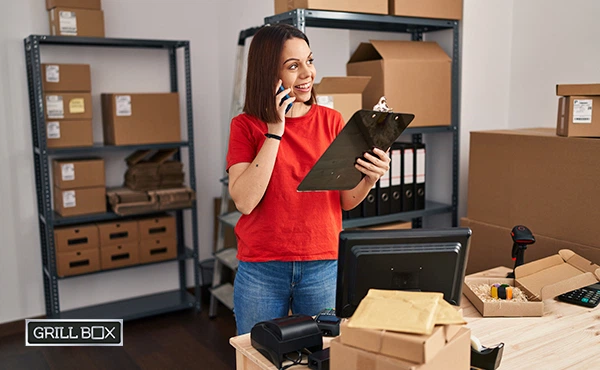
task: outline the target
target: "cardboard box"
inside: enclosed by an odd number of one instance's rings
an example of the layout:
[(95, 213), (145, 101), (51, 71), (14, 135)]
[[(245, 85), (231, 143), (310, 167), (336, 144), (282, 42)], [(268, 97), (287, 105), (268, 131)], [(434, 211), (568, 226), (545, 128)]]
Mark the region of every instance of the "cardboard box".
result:
[[(499, 266), (508, 266), (512, 269), (514, 266), (514, 262), (511, 257), (512, 247), (513, 242), (510, 234), (513, 227), (503, 227), (482, 222), (466, 218), (462, 218), (460, 224), (463, 227), (467, 227), (471, 229), (472, 233), (467, 266), (466, 273), (471, 274)], [(568, 249), (589, 260), (600, 263), (600, 248), (576, 243), (564, 240), (557, 239), (538, 233), (534, 233), (536, 241), (533, 245), (529, 246), (525, 252), (525, 262), (535, 261), (558, 253), (562, 249)]]
[(99, 248), (92, 249), (89, 249), (77, 251), (58, 253), (56, 262), (57, 274), (60, 277), (75, 275), (92, 272), (100, 270), (100, 255)]
[(64, 217), (100, 213), (106, 213), (106, 187), (99, 187), (76, 189), (64, 190), (54, 187), (54, 208), (55, 212)]
[(317, 104), (337, 110), (341, 113), (345, 123), (347, 123), (355, 112), (362, 109), (362, 93), (369, 82), (371, 78), (367, 76), (353, 76), (349, 77), (323, 77), (319, 84), (313, 85), (317, 94)]
[(181, 141), (181, 130), (179, 104), (179, 97), (177, 93), (150, 93), (120, 94), (109, 93), (101, 95), (104, 136), (105, 145), (122, 145), (177, 142)]
[(556, 133), (560, 136), (571, 137), (600, 137), (600, 114), (594, 114), (594, 105), (597, 112), (600, 108), (600, 84), (590, 84), (588, 85), (557, 85), (556, 91), (558, 96), (560, 96), (558, 104), (557, 125)]
[[(557, 254), (519, 266), (515, 270), (515, 279), (506, 279), (483, 277), (466, 277), (463, 286), (464, 295), (468, 298), (483, 316), (543, 316), (543, 300), (551, 299), (559, 295), (579, 288), (597, 283), (600, 279), (600, 266), (592, 263), (570, 250), (564, 249)], [(530, 302), (518, 302), (507, 300), (500, 300), (496, 302), (484, 302), (474, 293), (468, 284), (493, 284), (496, 283), (504, 283), (520, 288)]]
[(105, 168), (103, 159), (97, 159), (92, 158), (88, 159), (67, 159), (53, 160), (53, 184), (60, 189), (71, 189), (97, 187), (105, 187)]
[(470, 329), (463, 327), (453, 339), (448, 343), (428, 362), (424, 364), (418, 364), (398, 359), (367, 351), (343, 344), (342, 341), (343, 334), (339, 337), (332, 340), (330, 348), (330, 366), (331, 370), (362, 370), (366, 369), (373, 370), (436, 370), (440, 369), (449, 370), (470, 370)]
[(600, 217), (600, 198), (595, 196), (600, 178), (597, 160), (600, 156), (600, 140), (584, 138), (572, 139), (557, 136), (552, 128), (506, 130), (471, 132), (469, 162), (467, 217), (485, 223), (510, 228), (520, 224), (527, 226), (533, 233), (589, 246), (600, 247), (600, 230), (597, 226), (597, 221)]
[(92, 110), (91, 93), (44, 93), (44, 104), (45, 108), (44, 112), (46, 121), (61, 120), (92, 120)]
[(378, 102), (382, 96), (386, 97), (388, 106), (396, 112), (403, 112), (415, 114), (415, 118), (409, 127), (432, 126), (446, 126), (451, 124), (451, 59), (436, 42), (392, 41), (378, 41), (373, 40), (369, 43), (361, 43), (352, 56), (347, 64), (347, 76), (372, 76), (371, 80), (363, 92), (363, 109), (372, 109)]
[(177, 237), (176, 220), (174, 216), (168, 215), (138, 220), (139, 240), (152, 239), (162, 239), (166, 237)]
[(463, 7), (463, 0), (421, 0), (417, 1), (413, 0), (389, 0), (389, 14), (399, 16), (448, 19), (457, 20), (462, 19)]
[(139, 264), (139, 250), (138, 241), (132, 243), (120, 244), (108, 246), (104, 246), (100, 248), (100, 253), (101, 269), (104, 270)]
[(310, 9), (325, 10), (351, 12), (381, 14), (388, 14), (388, 5), (387, 0), (372, 0), (368, 2), (357, 0), (275, 0), (274, 4), (275, 10), (275, 14), (285, 13), (285, 12), (296, 9)]
[(46, 121), (47, 148), (51, 148), (85, 147), (93, 146), (93, 128), (91, 120), (53, 120), (51, 121)]
[(349, 230), (393, 230), (408, 229), (412, 229), (412, 222), (408, 221), (401, 221), (399, 222), (383, 224), (352, 228), (346, 229)]
[(100, 243), (100, 247), (117, 245), (118, 244), (122, 244), (137, 243), (139, 239), (138, 222), (136, 221), (119, 221), (117, 222), (106, 222), (97, 224), (99, 232)]
[(101, 0), (46, 0), (46, 7), (48, 11), (56, 7), (76, 8), (94, 10), (101, 10)]
[(49, 10), (50, 35), (57, 36), (69, 36), (92, 37), (105, 37), (104, 22), (104, 15), (102, 10), (92, 10), (72, 8), (57, 8)]
[(148, 239), (140, 241), (140, 263), (148, 263), (171, 259), (175, 259), (177, 256), (177, 237), (166, 237), (168, 238), (156, 239)]
[[(348, 327), (347, 322), (343, 322), (341, 326), (341, 340), (342, 344), (400, 359), (419, 364), (428, 362), (435, 357), (440, 350), (451, 340), (458, 330), (445, 330), (446, 325), (439, 326), (435, 326), (434, 330), (431, 335), (419, 335), (382, 330), (363, 329)], [(448, 325), (460, 328), (460, 325)]]
[(55, 245), (55, 252), (59, 253), (77, 251), (89, 249), (95, 249), (99, 248), (99, 235), (97, 225), (80, 225), (76, 226), (57, 228), (54, 229)]
[(91, 92), (91, 78), (90, 65), (86, 64), (46, 64), (41, 64), (42, 78), (42, 87), (44, 92)]

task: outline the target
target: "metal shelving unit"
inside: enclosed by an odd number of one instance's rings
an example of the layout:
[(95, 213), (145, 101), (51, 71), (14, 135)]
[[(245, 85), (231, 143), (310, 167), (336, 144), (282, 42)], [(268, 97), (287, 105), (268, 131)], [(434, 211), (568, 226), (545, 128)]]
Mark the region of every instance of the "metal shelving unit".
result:
[[(343, 228), (361, 227), (400, 221), (412, 220), (414, 228), (422, 227), (422, 219), (427, 216), (452, 213), (452, 226), (458, 226), (459, 128), (459, 26), (458, 21), (356, 13), (302, 9), (296, 10), (264, 18), (264, 24), (287, 23), (305, 32), (307, 27), (329, 28), (353, 30), (394, 32), (411, 34), (412, 41), (423, 41), (423, 33), (446, 30), (453, 30), (453, 50), (451, 72), (451, 123), (440, 122), (440, 126), (426, 127), (410, 127), (403, 132), (401, 139), (409, 137), (412, 142), (421, 144), (424, 134), (452, 133), (452, 199), (450, 204), (446, 204), (427, 200), (424, 209), (372, 217), (343, 220)], [(242, 215), (238, 212), (224, 213), (219, 218), (219, 229), (213, 283), (209, 316), (214, 317), (217, 313), (217, 300), (230, 309), (233, 308), (233, 287), (229, 282), (221, 283), (221, 270), (226, 267), (235, 272), (237, 267), (235, 256), (236, 248), (223, 248), (224, 227), (234, 227)], [(228, 203), (227, 194), (228, 178), (221, 179), (224, 187), (220, 208), (225, 211)], [(239, 45), (243, 45), (246, 36), (242, 30)]]
[[(188, 208), (172, 210), (175, 214), (178, 239), (177, 258), (170, 260), (124, 267), (120, 269), (139, 268), (150, 265), (174, 262), (178, 264), (179, 289), (138, 297), (65, 311), (60, 310), (58, 280), (76, 278), (82, 275), (61, 278), (57, 276), (54, 237), (54, 227), (59, 226), (113, 220), (128, 219), (112, 212), (74, 217), (62, 217), (55, 213), (52, 206), (49, 160), (51, 155), (96, 155), (108, 152), (121, 151), (133, 151), (143, 149), (186, 148), (188, 153), (188, 167), (189, 187), (196, 191), (192, 102), (190, 46), (188, 41), (100, 38), (61, 36), (31, 35), (24, 39), (25, 56), (27, 69), (37, 197), (46, 312), (47, 318), (68, 319), (119, 319), (130, 320), (190, 308), (201, 311), (201, 292), (199, 283), (198, 250), (198, 238), (197, 209), (195, 204)], [(183, 47), (185, 82), (186, 126), (187, 140), (182, 142), (141, 145), (113, 146), (97, 144), (91, 147), (65, 148), (47, 148), (40, 56), (42, 45), (52, 45), (96, 47), (164, 49), (169, 53), (170, 92), (178, 92), (177, 50)], [(191, 211), (192, 235), (192, 247), (186, 247), (184, 241), (184, 211)], [(193, 260), (194, 294), (187, 293), (187, 271), (186, 264), (188, 260)], [(178, 150), (175, 156), (175, 160), (181, 160), (181, 154)], [(96, 274), (118, 270), (113, 269), (91, 273)]]

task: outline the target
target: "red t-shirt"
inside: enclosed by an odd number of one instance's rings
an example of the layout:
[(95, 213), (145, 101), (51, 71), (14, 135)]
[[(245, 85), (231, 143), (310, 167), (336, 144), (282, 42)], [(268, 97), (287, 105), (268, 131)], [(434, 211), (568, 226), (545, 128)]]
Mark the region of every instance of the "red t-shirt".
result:
[[(305, 116), (294, 118), (286, 118), (284, 134), (280, 143), (272, 175), (263, 198), (249, 215), (242, 215), (235, 228), (238, 250), (238, 260), (248, 262), (283, 261), (299, 261), (337, 259), (339, 234), (342, 229), (340, 191), (298, 192), (296, 188), (344, 126), (342, 115), (335, 110), (314, 104)], [(244, 113), (234, 118), (231, 123), (227, 162), (227, 171), (233, 165), (239, 163), (252, 163), (266, 139), (267, 125), (258, 119)]]

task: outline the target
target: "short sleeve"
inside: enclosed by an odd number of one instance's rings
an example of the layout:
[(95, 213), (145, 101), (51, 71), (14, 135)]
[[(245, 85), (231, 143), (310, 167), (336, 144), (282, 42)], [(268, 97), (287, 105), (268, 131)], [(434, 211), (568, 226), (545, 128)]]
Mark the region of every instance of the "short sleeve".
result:
[(230, 127), (228, 150), (226, 158), (226, 170), (228, 171), (231, 166), (238, 163), (251, 163), (255, 158), (257, 151), (251, 132), (250, 123), (239, 116), (232, 120)]

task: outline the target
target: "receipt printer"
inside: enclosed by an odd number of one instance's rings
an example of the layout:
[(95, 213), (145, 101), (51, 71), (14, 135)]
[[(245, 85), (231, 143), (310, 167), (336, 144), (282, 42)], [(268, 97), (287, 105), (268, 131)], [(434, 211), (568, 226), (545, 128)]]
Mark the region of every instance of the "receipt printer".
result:
[(305, 349), (312, 353), (323, 349), (323, 343), (322, 334), (318, 326), (311, 316), (303, 315), (292, 315), (290, 316), (257, 323), (251, 330), (251, 342), (252, 346), (273, 363), (277, 368), (281, 368), (282, 363), (285, 359), (285, 355), (291, 353), (296, 353)]

